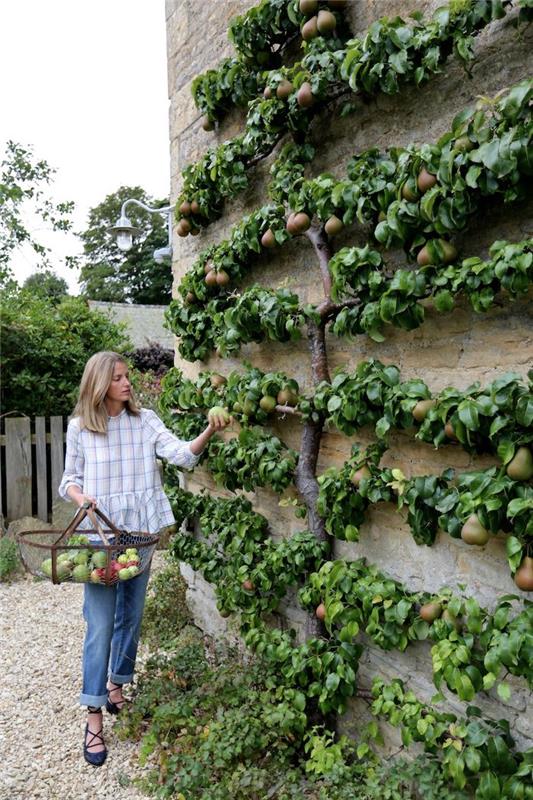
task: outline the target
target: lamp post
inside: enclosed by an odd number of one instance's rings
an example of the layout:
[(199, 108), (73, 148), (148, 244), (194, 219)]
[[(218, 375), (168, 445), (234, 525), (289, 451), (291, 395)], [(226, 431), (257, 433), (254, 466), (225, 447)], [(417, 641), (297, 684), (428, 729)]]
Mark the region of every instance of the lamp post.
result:
[(124, 252), (129, 251), (133, 245), (133, 240), (141, 233), (141, 229), (134, 227), (126, 214), (126, 208), (129, 204), (133, 204), (151, 213), (159, 213), (167, 216), (168, 236), (168, 242), (166, 247), (156, 249), (153, 254), (154, 260), (159, 263), (172, 256), (172, 216), (173, 206), (167, 206), (159, 208), (153, 208), (134, 198), (130, 198), (122, 204), (120, 216), (115, 225), (108, 228), (108, 231), (116, 237), (117, 246)]

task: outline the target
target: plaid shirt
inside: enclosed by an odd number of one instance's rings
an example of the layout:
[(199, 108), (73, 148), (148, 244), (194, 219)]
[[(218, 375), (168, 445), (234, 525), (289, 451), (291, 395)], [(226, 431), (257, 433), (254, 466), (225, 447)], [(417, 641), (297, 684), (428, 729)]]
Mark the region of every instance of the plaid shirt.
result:
[(95, 433), (85, 429), (80, 430), (79, 418), (70, 419), (67, 432), (67, 444), (64, 474), (58, 492), (62, 498), (69, 499), (66, 489), (75, 483), (86, 494), (95, 498), (99, 507), (117, 527), (130, 531), (142, 531), (156, 533), (162, 528), (175, 522), (168, 499), (163, 490), (156, 456), (178, 466), (193, 468), (200, 458), (191, 452), (189, 443), (179, 439), (169, 431), (153, 411), (143, 408), (139, 415), (130, 415), (125, 408), (118, 416), (108, 418), (108, 434)]

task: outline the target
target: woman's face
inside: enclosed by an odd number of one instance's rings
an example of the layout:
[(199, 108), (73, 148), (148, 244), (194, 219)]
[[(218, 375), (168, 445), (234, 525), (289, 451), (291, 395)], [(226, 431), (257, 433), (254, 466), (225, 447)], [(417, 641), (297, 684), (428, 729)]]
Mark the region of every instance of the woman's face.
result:
[(131, 396), (131, 386), (128, 375), (128, 368), (126, 364), (122, 362), (117, 362), (114, 367), (112, 380), (107, 392), (106, 398), (113, 401), (125, 403)]

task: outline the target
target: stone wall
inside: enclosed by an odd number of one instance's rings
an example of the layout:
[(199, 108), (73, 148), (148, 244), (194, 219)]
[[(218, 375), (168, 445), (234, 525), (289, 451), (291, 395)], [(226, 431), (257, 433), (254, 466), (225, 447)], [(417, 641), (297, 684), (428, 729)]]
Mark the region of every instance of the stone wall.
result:
[[(487, 27), (476, 40), (476, 61), (470, 78), (455, 58), (451, 58), (441, 73), (420, 89), (406, 88), (396, 97), (379, 96), (343, 120), (329, 110), (312, 123), (317, 156), (308, 173), (310, 177), (327, 170), (341, 177), (350, 156), (373, 145), (383, 148), (434, 141), (448, 129), (455, 115), (481, 95), (491, 95), (531, 74), (533, 65), (532, 29), (517, 33), (513, 23), (517, 13), (511, 12), (506, 18)], [(404, 332), (391, 327), (380, 345), (363, 336), (352, 342), (331, 337), (328, 342), (331, 371), (338, 365), (350, 371), (361, 360), (371, 357), (399, 365), (403, 378), (420, 376), (434, 392), (450, 384), (462, 389), (478, 380), (484, 385), (510, 369), (524, 375), (533, 362), (531, 297), (478, 315), (462, 302), (451, 314), (440, 315), (428, 307), (426, 323), (416, 331)], [(373, 508), (356, 544), (336, 542), (335, 555), (348, 558), (363, 556), (414, 590), (437, 590), (445, 584), (476, 596), (485, 607), (493, 608), (498, 596), (515, 590), (506, 562), (503, 539), (496, 537), (484, 548), (472, 548), (443, 534), (431, 548), (417, 546), (401, 516), (391, 507), (381, 504)], [(167, 0), (168, 52), (170, 110), (171, 197), (179, 196), (181, 170), (208, 148), (241, 132), (244, 115), (234, 111), (216, 132), (204, 133), (190, 94), (191, 79), (233, 52), (227, 38), (227, 20), (255, 4), (246, 0), (227, 0), (222, 3), (201, 3), (196, 0)], [(262, 255), (249, 271), (247, 282), (273, 287), (283, 284), (297, 291), (305, 303), (319, 299), (322, 288), (310, 243), (300, 237), (273, 254)], [(265, 202), (268, 172), (276, 153), (256, 168), (249, 190), (226, 204), (224, 216), (198, 237), (174, 238), (174, 275), (178, 282), (203, 248), (224, 238), (241, 216)], [(263, 370), (282, 370), (296, 378), (304, 390), (311, 388), (310, 361), (304, 337), (301, 343), (243, 346), (239, 359), (212, 359), (206, 364), (177, 362), (189, 377), (206, 368), (228, 373), (246, 359)], [(402, 432), (395, 435), (382, 464), (400, 467), (407, 476), (439, 472), (450, 465), (464, 471), (492, 465), (494, 458), (469, 456), (459, 447), (450, 446), (437, 451)], [(518, 207), (489, 206), (458, 239), (462, 256), (485, 256), (494, 239), (520, 240), (531, 233), (531, 205)], [(360, 668), (360, 684), (368, 687), (374, 674), (405, 677), (413, 689), (428, 701), (433, 694), (428, 643), (421, 643), (402, 654), (367, 649)], [(415, 0), (363, 0), (350, 3), (348, 12), (353, 33), (361, 33), (379, 16), (422, 10), (426, 16), (442, 2)], [(513, 696), (504, 706), (495, 696), (477, 696), (475, 702), (493, 716), (511, 719), (520, 744), (533, 737), (532, 714), (528, 717), (523, 682), (516, 681)], [(259, 489), (252, 498), (256, 509), (268, 517), (274, 536), (286, 536), (303, 527), (288, 508), (280, 508), (274, 493)], [(329, 430), (323, 438), (318, 470), (345, 462), (355, 438), (364, 444), (372, 439), (369, 430), (351, 439)], [(194, 578), (197, 613), (205, 607), (211, 622), (216, 612), (201, 579)], [(287, 419), (274, 427), (286, 443), (298, 449), (299, 425)], [(365, 243), (364, 231), (353, 225), (335, 240), (335, 247)], [(216, 491), (209, 474), (197, 470), (187, 483), (193, 491), (203, 487)], [(356, 701), (342, 724), (349, 731), (366, 711), (365, 705)], [(296, 607), (288, 606), (287, 615), (294, 625), (302, 618)], [(450, 707), (462, 706), (451, 696)]]
[(164, 317), (167, 305), (116, 303), (88, 300), (90, 309), (98, 311), (111, 319), (115, 323), (126, 323), (126, 333), (135, 348), (143, 348), (148, 346), (152, 343), (158, 344), (167, 349), (173, 349), (174, 338), (171, 332), (164, 327)]

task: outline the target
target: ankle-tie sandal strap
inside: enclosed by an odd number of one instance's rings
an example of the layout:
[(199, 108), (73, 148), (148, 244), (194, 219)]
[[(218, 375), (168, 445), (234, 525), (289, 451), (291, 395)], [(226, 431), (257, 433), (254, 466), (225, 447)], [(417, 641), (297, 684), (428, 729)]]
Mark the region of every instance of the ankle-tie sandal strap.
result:
[[(102, 735), (103, 733), (103, 727), (96, 733), (92, 733), (89, 729), (86, 733), (92, 735), (88, 743), (85, 743), (86, 749), (97, 746), (101, 745), (105, 745), (105, 743)], [(99, 739), (100, 741), (95, 742), (94, 739)]]

